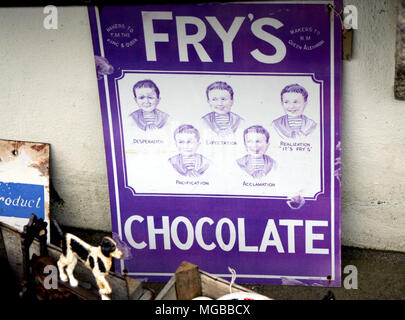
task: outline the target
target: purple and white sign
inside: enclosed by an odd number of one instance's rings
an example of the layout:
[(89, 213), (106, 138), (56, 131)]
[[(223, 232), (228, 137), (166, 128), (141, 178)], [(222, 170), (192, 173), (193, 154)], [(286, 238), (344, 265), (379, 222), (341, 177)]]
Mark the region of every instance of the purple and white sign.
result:
[(167, 281), (183, 260), (194, 263), (203, 270), (222, 277), (230, 277), (228, 266), (236, 270), (238, 283), (340, 286), (340, 148), (341, 24), (332, 7), (339, 13), (341, 1), (309, 1), (192, 4), (89, 8), (89, 13), (97, 71), (107, 160), (113, 231), (127, 249), (127, 258), (117, 263), (117, 270), (128, 275), (153, 281)]

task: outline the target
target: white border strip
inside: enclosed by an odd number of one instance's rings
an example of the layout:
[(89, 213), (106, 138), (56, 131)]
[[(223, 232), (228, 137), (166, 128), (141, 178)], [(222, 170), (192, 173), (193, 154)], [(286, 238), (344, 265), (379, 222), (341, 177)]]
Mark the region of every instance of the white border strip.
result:
[(331, 151), (331, 157), (330, 161), (331, 169), (331, 184), (330, 182), (331, 190), (331, 248), (332, 252), (331, 257), (331, 280), (335, 280), (335, 214), (335, 174), (334, 176), (335, 168), (334, 164), (335, 160), (335, 73), (334, 58), (335, 60), (334, 52), (335, 48), (334, 29), (334, 14), (332, 14), (330, 21), (330, 37), (331, 41), (330, 48), (330, 87), (330, 105), (331, 109), (330, 113), (331, 117), (331, 122), (330, 126), (331, 130), (331, 141), (330, 145)]
[[(312, 276), (308, 277), (302, 276), (294, 276), (272, 275), (259, 275), (241, 274), (237, 274), (238, 279), (239, 278), (257, 278), (274, 279), (278, 279), (282, 278), (287, 279), (292, 279), (297, 280), (295, 279), (308, 280), (324, 280), (328, 281), (329, 279), (326, 277), (320, 277)], [(127, 275), (136, 276), (172, 276), (176, 274), (172, 273), (133, 273), (129, 272), (131, 273), (126, 273)], [(230, 279), (231, 275), (229, 274), (210, 274), (216, 277), (229, 277)]]
[[(110, 102), (110, 98), (107, 78), (104, 74), (103, 78), (106, 94), (106, 99), (108, 115), (109, 131), (111, 146), (111, 150), (112, 154), (111, 155), (113, 167), (114, 184), (116, 208), (117, 212), (120, 212), (119, 194), (118, 181), (116, 171), (117, 173), (117, 168), (115, 156), (115, 148), (113, 131), (111, 109)], [(95, 15), (97, 23), (97, 28), (99, 40), (100, 50), (101, 56), (104, 57), (105, 55), (103, 46), (103, 42), (99, 12), (97, 7), (94, 7), (95, 11)], [(117, 218), (118, 230), (119, 238), (122, 239), (121, 222), (121, 217), (117, 213)], [(124, 268), (124, 261), (120, 259), (121, 270), (125, 269)]]

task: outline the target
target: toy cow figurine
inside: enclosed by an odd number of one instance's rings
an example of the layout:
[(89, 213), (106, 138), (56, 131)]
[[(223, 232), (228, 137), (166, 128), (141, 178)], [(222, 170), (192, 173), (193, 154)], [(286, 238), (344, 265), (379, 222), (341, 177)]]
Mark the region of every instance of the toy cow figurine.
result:
[(71, 287), (76, 287), (78, 283), (73, 274), (78, 258), (91, 270), (96, 280), (102, 300), (111, 300), (108, 296), (112, 291), (111, 287), (105, 278), (108, 274), (112, 265), (112, 258), (122, 259), (123, 255), (122, 251), (118, 249), (116, 241), (109, 237), (104, 237), (100, 246), (95, 247), (88, 244), (73, 234), (67, 233), (63, 236), (62, 245), (62, 254), (57, 262), (60, 278), (65, 283), (68, 279)]

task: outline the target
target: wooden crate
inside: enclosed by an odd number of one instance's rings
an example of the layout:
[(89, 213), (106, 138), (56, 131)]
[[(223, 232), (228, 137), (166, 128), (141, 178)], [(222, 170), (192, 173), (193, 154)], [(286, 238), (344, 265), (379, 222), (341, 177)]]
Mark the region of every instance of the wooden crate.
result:
[[(154, 298), (153, 293), (148, 289), (144, 288), (141, 282), (135, 279), (127, 277), (123, 277), (111, 271), (106, 278), (112, 289), (111, 300), (150, 300)], [(5, 250), (8, 262), (13, 273), (15, 279), (20, 282), (24, 279), (23, 268), (23, 253), (21, 247), (21, 233), (15, 228), (0, 222), (0, 242), (3, 238), (3, 246)], [(75, 295), (81, 299), (86, 300), (98, 300), (100, 297), (97, 291), (97, 285), (93, 275), (90, 270), (81, 263), (79, 261), (74, 271), (75, 276), (79, 281), (79, 286), (75, 288), (70, 287), (69, 285), (60, 281), (59, 286), (71, 291)], [(48, 264), (56, 263), (62, 253), (62, 249), (52, 244), (47, 244), (48, 256), (46, 260), (41, 261)], [(34, 254), (40, 256), (40, 243), (36, 238), (30, 248), (30, 257)], [(40, 276), (38, 280), (42, 281)]]
[(254, 291), (236, 284), (231, 285), (229, 281), (223, 279), (212, 275), (200, 269), (195, 265), (185, 261), (179, 267), (176, 271), (175, 275), (169, 280), (165, 286), (156, 297), (155, 300), (190, 300), (201, 296), (208, 297), (212, 299), (216, 299), (230, 293), (232, 287), (232, 293), (237, 292), (255, 293)]

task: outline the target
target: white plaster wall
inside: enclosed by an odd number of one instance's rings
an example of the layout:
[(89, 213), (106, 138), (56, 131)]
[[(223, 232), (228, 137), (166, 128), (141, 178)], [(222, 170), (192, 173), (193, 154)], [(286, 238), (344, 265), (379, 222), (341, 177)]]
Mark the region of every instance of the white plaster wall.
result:
[(0, 103), (1, 113), (0, 138), (46, 142), (51, 143), (51, 175), (54, 186), (60, 197), (64, 200), (64, 204), (51, 206), (51, 213), (61, 224), (105, 230), (111, 229), (110, 212), (103, 136), (98, 91), (87, 11), (85, 7), (60, 7), (58, 11), (58, 30), (46, 30), (43, 26), (43, 8), (0, 8)]
[(405, 128), (404, 124), (405, 114), (405, 103), (394, 99), (395, 44), (397, 9), (398, 0), (352, 0), (344, 3), (356, 5), (359, 14), (358, 27), (354, 34), (353, 61), (343, 63), (342, 130), (343, 173), (342, 196), (342, 234), (343, 244), (361, 247), (405, 251)]
[[(47, 30), (42, 27), (44, 15), (41, 8), (0, 8), (0, 107), (2, 112), (0, 138), (47, 142), (51, 144), (51, 177), (56, 190), (65, 203), (51, 206), (51, 215), (66, 225), (101, 230), (111, 230), (110, 213), (103, 136), (97, 86), (87, 12), (84, 7), (59, 7), (59, 29)], [(405, 103), (393, 99), (396, 0), (353, 0), (344, 4), (355, 4), (359, 13), (359, 28), (354, 35), (354, 55), (352, 61), (343, 63), (343, 125), (342, 140), (343, 152), (342, 239), (344, 245), (389, 250), (405, 251), (405, 171), (402, 166), (405, 156)]]

